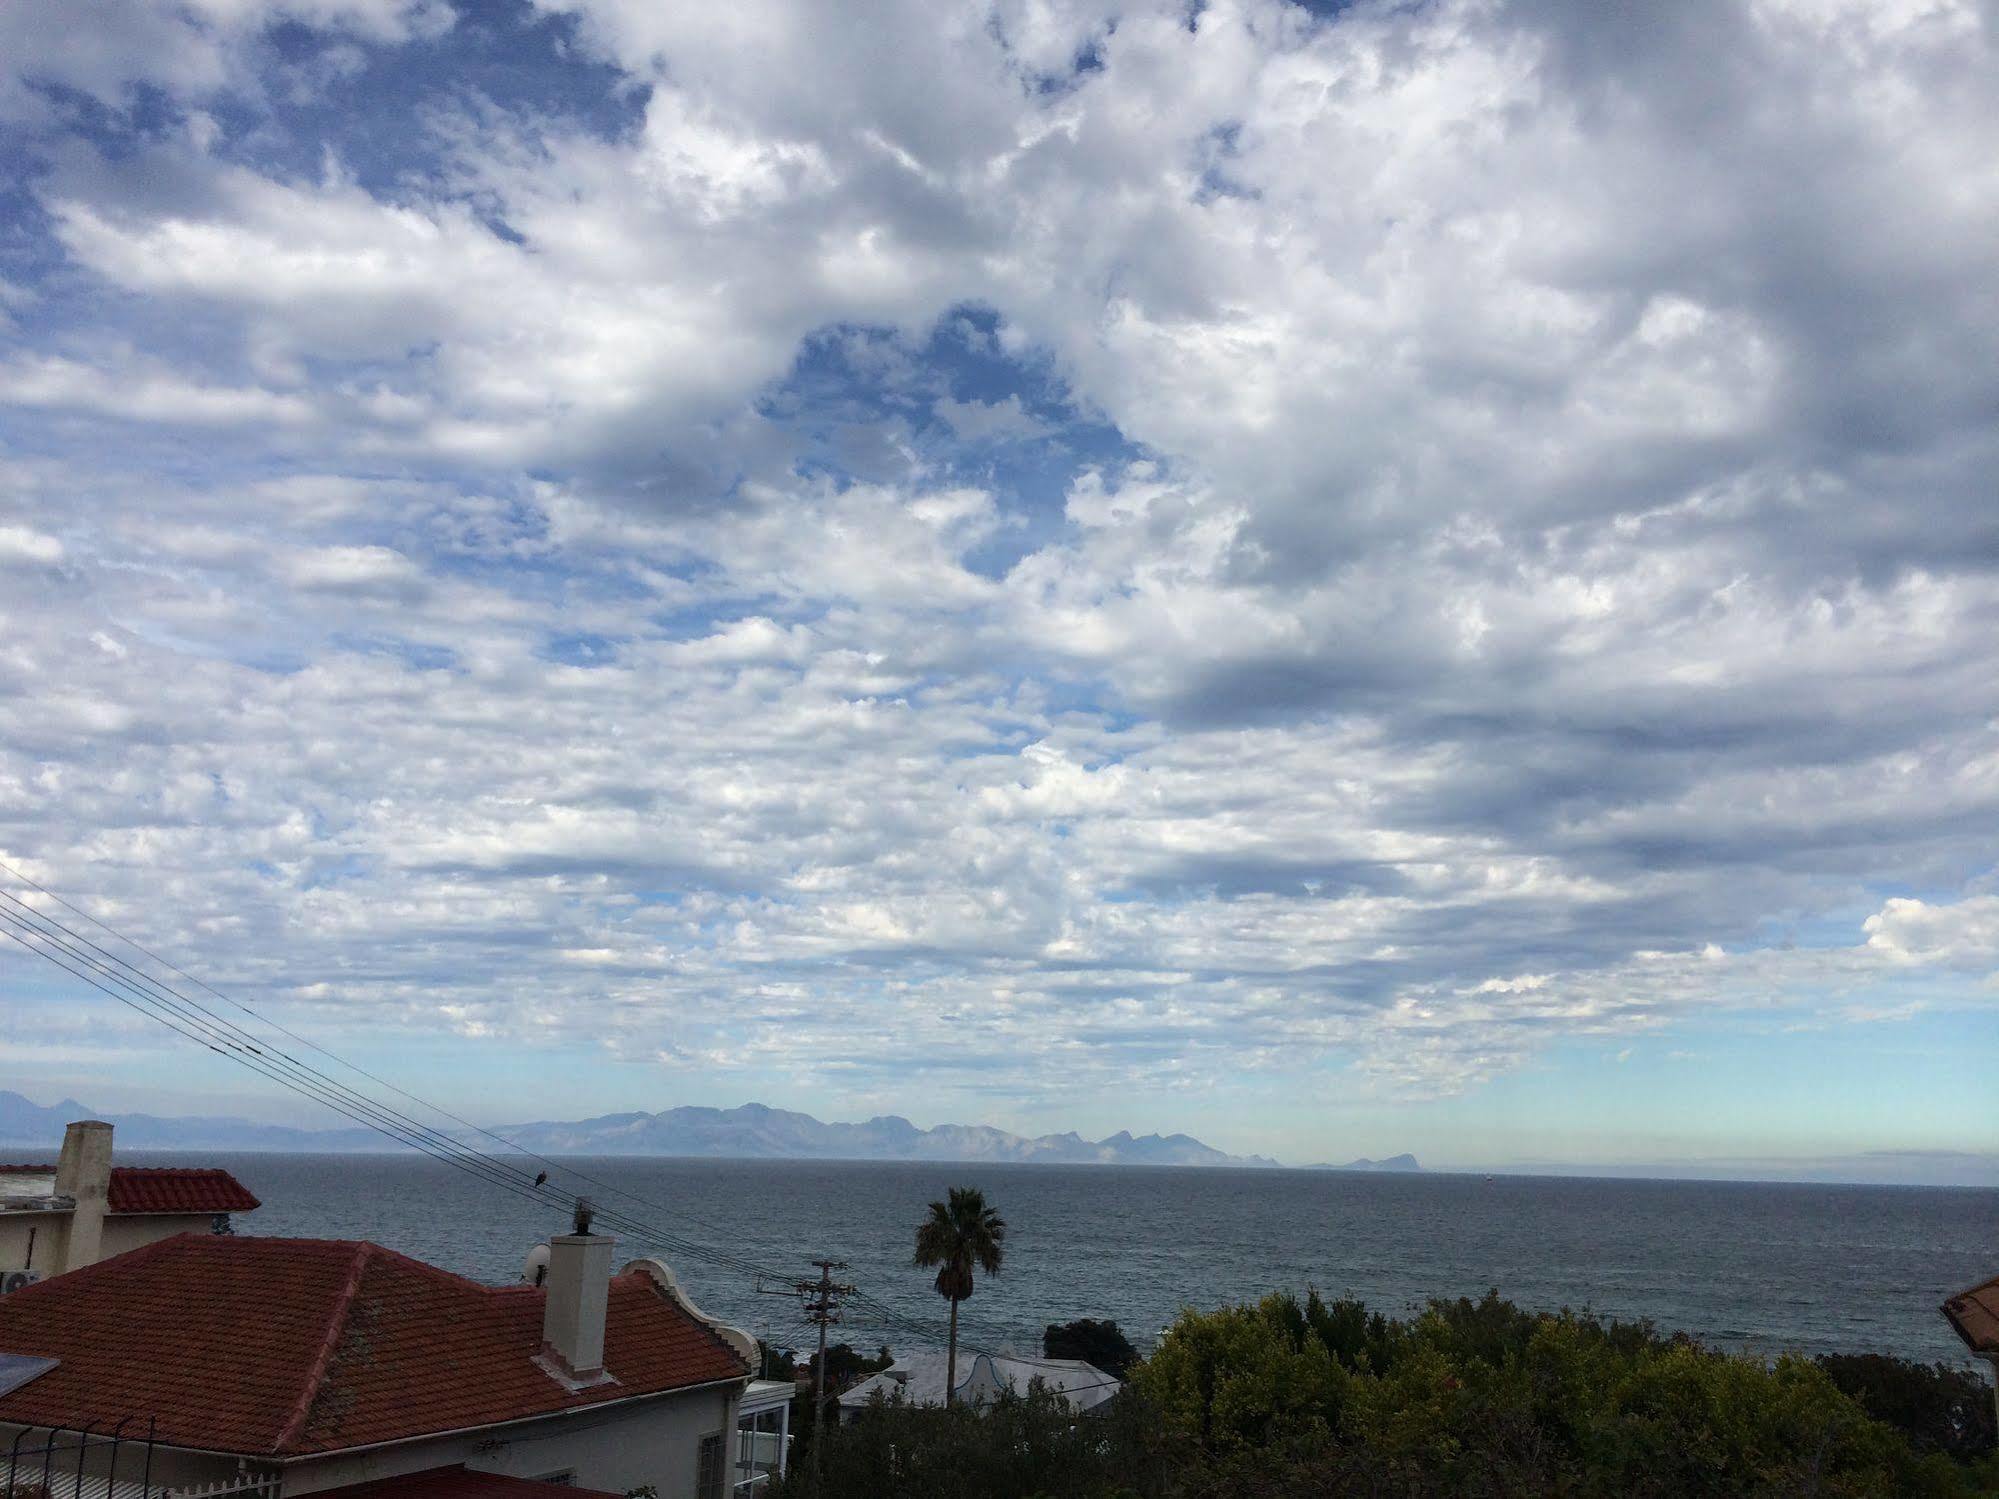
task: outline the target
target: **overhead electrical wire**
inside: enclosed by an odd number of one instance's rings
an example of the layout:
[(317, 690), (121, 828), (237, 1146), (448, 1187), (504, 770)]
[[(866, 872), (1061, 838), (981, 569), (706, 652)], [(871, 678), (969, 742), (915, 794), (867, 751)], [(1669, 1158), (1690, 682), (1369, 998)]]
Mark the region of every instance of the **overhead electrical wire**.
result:
[[(188, 982), (292, 1040), (416, 1104), (548, 1168), (539, 1179), (338, 1080), (249, 1031), (7, 891), (0, 888), (0, 929), (32, 952), (113, 999), (184, 1037), (411, 1149), (541, 1206), (567, 1210), (572, 1199), (545, 1180), (555, 1171), (634, 1203), (701, 1222), (564, 1162), (543, 1156), (379, 1077), (216, 989), (1, 860), (0, 869)], [(597, 1202), (595, 1216), (614, 1227), (692, 1259), (753, 1278), (787, 1281), (785, 1273)], [(871, 1321), (933, 1345), (946, 1341), (938, 1329), (863, 1293), (855, 1293), (848, 1303), (871, 1314)], [(970, 1352), (997, 1353), (961, 1337), (958, 1345)]]
[[(440, 1154), (421, 1139), (401, 1132), (396, 1126), (368, 1116), (360, 1107), (325, 1095), (278, 1068), (240, 1042), (230, 1040), (213, 1028), (203, 1028), (177, 1016), (170, 1006), (135, 996), (145, 992), (88, 956), (49, 938), (47, 934), (9, 911), (0, 908), (0, 928), (45, 959), (113, 999), (185, 1037), (331, 1109), (354, 1122), (366, 1125), (426, 1154)], [(521, 1186), (510, 1177), (466, 1167), (481, 1178), (537, 1202), (546, 1202), (539, 1193)]]
[[(551, 1187), (531, 1182), (523, 1170), (473, 1149), (285, 1055), (226, 1020), (1, 889), (0, 928), (40, 955), (114, 999), (189, 1039), (400, 1143), (539, 1205), (567, 1209), (569, 1200)], [(775, 1270), (618, 1211), (600, 1208), (596, 1215), (613, 1226), (666, 1247), (680, 1255), (760, 1280), (786, 1278)], [(872, 1320), (926, 1343), (944, 1341), (937, 1329), (864, 1294), (850, 1299), (872, 1314)], [(962, 1337), (959, 1345), (971, 1352), (996, 1352)], [(550, 1161), (552, 1167), (589, 1181), (589, 1175)]]
[[(566, 1210), (572, 1199), (552, 1187), (535, 1184), (526, 1171), (477, 1150), (292, 1058), (90, 941), (1, 889), (0, 928), (29, 948), (130, 1008), (355, 1122), (535, 1202)], [(687, 1255), (743, 1274), (775, 1276), (774, 1270), (610, 1208), (598, 1207), (598, 1218), (661, 1243)]]
[(402, 1088), (344, 1058), (225, 993), (119, 931), (2, 860), (0, 869), (96, 926), (104, 932), (252, 1018), (355, 1073), (452, 1122), (541, 1165), (658, 1212), (676, 1212), (686, 1220), (719, 1234), (729, 1230), (650, 1200), (575, 1167), (540, 1154)]
[[(20, 940), (20, 928), (175, 1017), (170, 1021), (155, 1010), (140, 1010), (191, 1039), (398, 1141), (544, 1204), (565, 1205), (558, 1194), (526, 1179), (526, 1173), (336, 1081), (256, 1037), (2, 889), (0, 896), (32, 920), (13, 915), (7, 929)], [(565, 1163), (541, 1155), (376, 1076), (231, 997), (130, 938), (1, 860), (1, 869), (196, 986), (264, 1024), (382, 1086), (555, 1171), (664, 1212), (660, 1205)], [(598, 1216), (711, 1263), (760, 1277), (783, 1278), (780, 1272), (601, 1206)], [(937, 1330), (869, 1296), (852, 1297), (881, 1323), (934, 1342)], [(52, 956), (58, 965), (129, 1006), (133, 1001)]]
[[(265, 1075), (358, 1121), (393, 1135), (408, 1144), (454, 1149), (448, 1136), (329, 1079), (272, 1047), (255, 1044), (257, 1039), (169, 988), (149, 979), (113, 956), (0, 890), (0, 916), (18, 938), (23, 931), (126, 991), (111, 995), (157, 1019), (172, 1016), (173, 1028), (211, 1048), (249, 1064)], [(481, 1166), (503, 1179), (525, 1178), (525, 1173), (489, 1157), (480, 1157)]]

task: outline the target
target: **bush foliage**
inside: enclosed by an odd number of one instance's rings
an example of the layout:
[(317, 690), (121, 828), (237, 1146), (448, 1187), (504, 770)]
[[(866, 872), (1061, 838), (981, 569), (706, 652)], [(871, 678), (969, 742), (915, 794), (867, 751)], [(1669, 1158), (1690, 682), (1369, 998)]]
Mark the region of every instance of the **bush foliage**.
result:
[(1967, 1459), (1994, 1449), (1996, 1433), (1992, 1390), (1978, 1373), (1937, 1364), (1928, 1366), (1885, 1355), (1825, 1355), (1818, 1360), (1836, 1385), (1872, 1415), (1906, 1432), (1920, 1450), (1943, 1452)]
[(1063, 1324), (1048, 1324), (1043, 1335), (1043, 1354), (1050, 1359), (1080, 1360), (1121, 1379), (1138, 1360), (1138, 1353), (1113, 1320), (1080, 1319)]
[[(1999, 1493), (1999, 1459), (1992, 1454), (1990, 1391), (1975, 1374), (1884, 1358), (1762, 1361), (1714, 1352), (1685, 1337), (1579, 1313), (1529, 1314), (1497, 1296), (1436, 1302), (1409, 1320), (1389, 1319), (1355, 1302), (1273, 1295), (1254, 1305), (1181, 1315), (1108, 1412), (1078, 1419), (1040, 1389), (986, 1412), (882, 1409), (827, 1434), (822, 1495), (835, 1499), (952, 1494), (974, 1499), (1281, 1499), (1312, 1495), (1825, 1496), (1948, 1496)], [(786, 1496), (812, 1494), (801, 1445)]]

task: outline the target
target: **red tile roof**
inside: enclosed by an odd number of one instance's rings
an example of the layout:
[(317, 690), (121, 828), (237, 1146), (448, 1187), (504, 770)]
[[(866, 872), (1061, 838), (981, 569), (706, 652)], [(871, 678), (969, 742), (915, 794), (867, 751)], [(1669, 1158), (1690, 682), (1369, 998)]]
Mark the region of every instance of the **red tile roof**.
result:
[(622, 1495), (551, 1482), (470, 1471), (461, 1465), (435, 1468), (316, 1492), (316, 1499), (622, 1499)]
[(258, 1208), (261, 1202), (227, 1171), (213, 1168), (153, 1168), (113, 1167), (109, 1184), (108, 1207), (113, 1214), (243, 1212)]
[(0, 1297), (0, 1350), (61, 1359), (58, 1367), (0, 1399), (0, 1421), (68, 1427), (133, 1411), (157, 1416), (161, 1443), (281, 1458), (513, 1420), (744, 1376), (748, 1368), (730, 1346), (641, 1272), (611, 1279), (604, 1365), (617, 1382), (571, 1394), (532, 1360), (541, 1351), (544, 1291), (532, 1286), (489, 1288), (369, 1243), (182, 1234)]
[[(108, 1188), (108, 1210), (114, 1214), (140, 1214), (151, 1213), (196, 1214), (251, 1211), (261, 1204), (229, 1171), (212, 1168), (157, 1168), (113, 1167)], [(0, 1174), (54, 1175), (56, 1168), (51, 1165), (0, 1165)]]
[(1969, 1348), (1979, 1354), (1999, 1354), (1999, 1277), (1951, 1297), (1942, 1307), (1944, 1314)]

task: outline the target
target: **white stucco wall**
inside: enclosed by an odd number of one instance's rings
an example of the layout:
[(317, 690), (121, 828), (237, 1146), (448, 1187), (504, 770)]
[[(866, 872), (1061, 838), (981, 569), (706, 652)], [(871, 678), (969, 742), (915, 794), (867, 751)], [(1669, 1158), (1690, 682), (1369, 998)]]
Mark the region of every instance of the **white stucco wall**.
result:
[(723, 1435), (724, 1495), (729, 1493), (728, 1465), (734, 1461), (735, 1406), (743, 1385), (737, 1381), (726, 1386), (633, 1401), (630, 1405), (588, 1411), (452, 1437), (434, 1438), (356, 1453), (300, 1460), (286, 1465), (285, 1499), (347, 1484), (450, 1464), (531, 1479), (571, 1471), (578, 1486), (622, 1493), (647, 1485), (655, 1485), (661, 1499), (696, 1499), (698, 1448), (703, 1435)]
[[(59, 1272), (66, 1252), (69, 1213), (10, 1211), (0, 1213), (0, 1270), (37, 1269), (49, 1276)], [(213, 1214), (126, 1214), (105, 1218), (100, 1254), (105, 1259), (183, 1232), (206, 1234), (212, 1230)], [(32, 1265), (28, 1260), (32, 1232)]]
[[(64, 1212), (30, 1212), (11, 1210), (0, 1215), (0, 1270), (37, 1269), (47, 1275), (59, 1271), (66, 1250), (68, 1214)], [(32, 1264), (29, 1258), (32, 1235)]]
[[(735, 1407), (743, 1385), (736, 1384), (636, 1400), (628, 1404), (462, 1434), (401, 1443), (365, 1451), (299, 1459), (283, 1465), (282, 1495), (287, 1499), (353, 1483), (453, 1464), (530, 1479), (573, 1472), (575, 1485), (622, 1494), (646, 1485), (656, 1486), (660, 1499), (695, 1499), (699, 1442), (704, 1435), (723, 1435), (724, 1495), (730, 1495), (733, 1481)], [(205, 1485), (234, 1477), (240, 1470), (238, 1457), (161, 1447), (155, 1450), (151, 1474), (154, 1491)], [(142, 1458), (138, 1447), (126, 1446), (117, 1465), (120, 1478), (137, 1481)], [(19, 1428), (0, 1423), (0, 1482), (4, 1482), (4, 1450)], [(87, 1469), (102, 1472), (101, 1451)], [(252, 1469), (272, 1466), (250, 1460)]]

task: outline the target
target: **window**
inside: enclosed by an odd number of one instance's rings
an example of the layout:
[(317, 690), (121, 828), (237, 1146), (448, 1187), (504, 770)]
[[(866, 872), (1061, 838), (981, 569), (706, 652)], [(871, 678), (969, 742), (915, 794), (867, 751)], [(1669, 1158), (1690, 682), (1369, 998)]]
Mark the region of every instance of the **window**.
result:
[(698, 1448), (696, 1499), (723, 1499), (724, 1467), (724, 1435), (718, 1432), (701, 1437)]
[(571, 1468), (543, 1474), (535, 1475), (534, 1481), (559, 1486), (573, 1486), (576, 1481), (576, 1471)]
[(733, 1499), (757, 1499), (774, 1486), (775, 1479), (784, 1472), (788, 1421), (786, 1408), (781, 1407), (740, 1415), (737, 1427), (737, 1450)]

